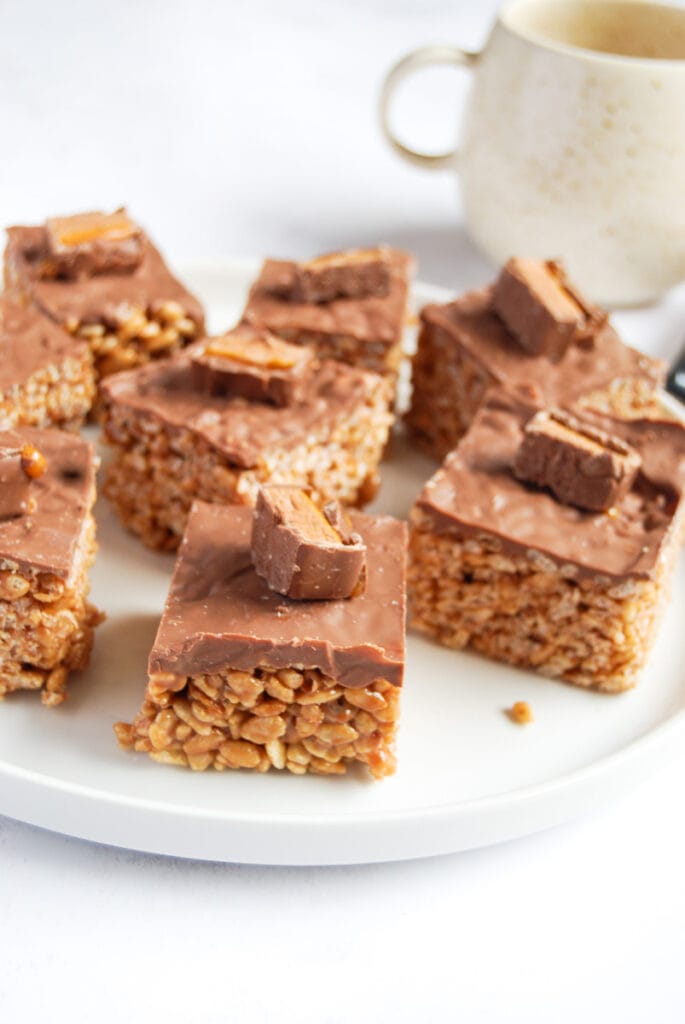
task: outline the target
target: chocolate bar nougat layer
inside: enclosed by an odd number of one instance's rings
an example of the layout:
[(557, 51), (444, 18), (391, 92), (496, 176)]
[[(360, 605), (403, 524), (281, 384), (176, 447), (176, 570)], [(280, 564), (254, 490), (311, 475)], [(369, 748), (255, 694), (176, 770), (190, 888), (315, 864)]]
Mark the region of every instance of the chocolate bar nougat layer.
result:
[(621, 439), (641, 457), (641, 466), (629, 491), (607, 511), (593, 512), (560, 501), (550, 490), (519, 480), (513, 470), (527, 423), (538, 409), (515, 393), (492, 392), (464, 439), (422, 491), (411, 513), (409, 584), (413, 625), (449, 647), (474, 649), (496, 659), (527, 667), (578, 685), (616, 692), (634, 686), (654, 639), (659, 615), (666, 600), (683, 532), (685, 513), (685, 428), (676, 421), (622, 420), (575, 410), (585, 422)]
[(122, 746), (147, 752), (158, 762), (202, 769), (250, 768), (260, 772), (284, 768), (295, 774), (343, 774), (351, 763), (362, 762), (377, 779), (391, 773), (395, 766), (394, 746), (404, 665), (405, 569), (406, 525), (390, 517), (350, 514), (353, 529), (362, 537), (367, 553), (366, 589), (361, 595), (339, 600), (294, 600), (272, 591), (251, 562), (252, 510), (195, 502), (177, 560), (168, 598), (149, 661), (149, 679), (143, 705), (131, 726), (120, 722), (115, 728)]
[(5, 298), (0, 298), (0, 424), (7, 429), (18, 426), (57, 427), (76, 429), (81, 426), (91, 406), (95, 392), (95, 385), (92, 356), (87, 343), (73, 337), (35, 309), (19, 306)]
[(286, 261), (266, 260), (259, 277), (253, 286), (243, 316), (249, 321), (267, 328), (284, 339), (293, 343), (313, 345), (321, 358), (333, 359), (389, 376), (394, 384), (402, 358), (402, 337), (407, 320), (409, 283), (413, 260), (407, 252), (382, 247), (378, 251), (387, 263), (389, 282), (386, 294), (370, 286), (368, 294), (336, 297), (327, 301), (303, 301), (291, 280), (299, 266), (306, 268), (317, 263), (299, 265)]
[(522, 346), (493, 308), (493, 287), (473, 291), (448, 304), (427, 306), (421, 311), (418, 345), (413, 361), (411, 405), (405, 420), (418, 445), (439, 460), (455, 447), (471, 424), (490, 386), (532, 384), (540, 388), (548, 404), (565, 407), (576, 402), (609, 414), (628, 418), (647, 414), (664, 415), (656, 396), (656, 387), (663, 382), (665, 367), (659, 362), (625, 345), (608, 321), (598, 325), (593, 334), (572, 339), (560, 357), (554, 360), (544, 351), (534, 355)]
[[(19, 690), (39, 690), (43, 704), (53, 706), (64, 700), (69, 672), (87, 667), (93, 638), (93, 629), (102, 617), (88, 601), (88, 570), (95, 556), (95, 523), (91, 512), (95, 497), (95, 456), (91, 444), (61, 431), (23, 428), (0, 432), (0, 658), (0, 698)], [(21, 460), (27, 462), (30, 478), (22, 478)], [(20, 494), (22, 501), (12, 500)]]
[[(71, 262), (60, 263), (51, 243), (51, 224), (87, 220), (89, 232), (96, 232), (91, 222), (99, 216), (91, 214), (60, 219), (38, 227), (17, 226), (9, 228), (4, 267), (6, 293), (16, 302), (33, 306), (77, 337), (85, 339), (92, 349), (97, 379), (169, 355), (204, 333), (204, 316), (201, 304), (171, 273), (160, 253), (142, 230), (131, 224), (136, 244), (132, 257), (123, 244), (104, 240), (114, 249), (111, 259), (101, 259), (107, 247), (101, 243), (101, 251), (74, 243)], [(64, 228), (63, 237), (75, 242), (87, 232), (74, 230), (70, 237)], [(115, 215), (101, 215), (105, 223)]]
[(180, 542), (193, 498), (212, 502), (254, 504), (259, 486), (267, 482), (305, 487), (320, 504), (335, 499), (347, 505), (361, 505), (371, 500), (378, 486), (378, 467), (393, 418), (388, 409), (389, 381), (378, 375), (328, 360), (314, 366), (301, 390), (292, 395), (292, 404), (281, 406), (228, 393), (221, 394), (193, 371), (208, 342), (199, 342), (168, 360), (113, 377), (102, 384), (104, 438), (114, 449), (114, 458), (107, 470), (104, 493), (113, 502), (123, 523), (152, 548), (175, 549)]

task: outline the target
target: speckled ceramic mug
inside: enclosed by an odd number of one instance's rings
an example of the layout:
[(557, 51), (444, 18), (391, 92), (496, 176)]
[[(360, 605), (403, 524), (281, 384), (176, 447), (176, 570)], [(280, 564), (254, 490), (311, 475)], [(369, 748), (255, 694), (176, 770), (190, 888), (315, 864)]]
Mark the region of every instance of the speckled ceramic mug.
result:
[[(609, 305), (640, 304), (654, 299), (685, 277), (685, 10), (649, 3), (588, 0), (512, 0), (503, 7), (484, 50), (479, 55), (448, 46), (422, 48), (404, 58), (387, 75), (381, 99), (382, 129), (397, 152), (422, 168), (456, 168), (460, 179), (467, 227), (477, 243), (498, 264), (513, 254), (564, 259), (574, 280), (591, 298)], [(448, 63), (471, 68), (475, 77), (463, 121), (460, 149), (432, 156), (417, 152), (396, 139), (389, 122), (390, 103), (397, 84), (416, 68)]]

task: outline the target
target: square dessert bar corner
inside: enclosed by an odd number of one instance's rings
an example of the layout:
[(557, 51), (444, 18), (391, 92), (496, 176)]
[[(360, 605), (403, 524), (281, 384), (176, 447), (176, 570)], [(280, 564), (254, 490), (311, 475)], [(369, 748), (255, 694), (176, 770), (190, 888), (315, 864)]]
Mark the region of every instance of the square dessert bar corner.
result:
[(435, 458), (442, 459), (468, 430), (489, 388), (504, 385), (528, 384), (540, 388), (546, 401), (559, 407), (580, 402), (596, 410), (627, 418), (648, 414), (663, 415), (656, 391), (666, 372), (662, 364), (625, 345), (607, 319), (606, 314), (579, 296), (557, 263), (515, 259), (508, 262), (494, 286), (474, 291), (444, 305), (428, 305), (421, 311), (418, 344), (413, 360), (411, 405), (406, 415), (407, 426), (417, 443)]
[(95, 385), (92, 356), (87, 342), (72, 337), (52, 321), (33, 308), (20, 306), (0, 297), (0, 422), (5, 429), (18, 426), (57, 427), (74, 430), (81, 426), (91, 407), (95, 392)]
[(408, 313), (409, 278), (414, 263), (409, 253), (384, 247), (373, 249), (357, 249), (328, 254), (303, 263), (266, 259), (258, 278), (252, 287), (243, 317), (292, 343), (313, 345), (321, 358), (333, 359), (389, 376), (395, 383), (402, 357), (402, 340)]
[(266, 483), (288, 484), (306, 488), (322, 504), (334, 498), (346, 505), (361, 505), (371, 500), (378, 485), (377, 470), (393, 418), (388, 409), (390, 382), (379, 375), (329, 360), (319, 361), (310, 348), (291, 345), (268, 333), (245, 323), (222, 337), (198, 342), (170, 359), (109, 378), (102, 386), (104, 438), (116, 451), (107, 471), (104, 493), (114, 504), (123, 523), (152, 548), (175, 549), (181, 539), (193, 499), (224, 503), (253, 504), (260, 486)]
[(69, 672), (87, 667), (95, 627), (101, 616), (88, 602), (88, 570), (95, 556), (95, 526), (92, 510), (95, 494), (95, 455), (87, 442), (59, 431), (23, 428), (0, 432), (0, 699), (17, 690), (40, 690), (43, 703), (52, 706), (64, 701)]
[(449, 647), (474, 649), (489, 656), (583, 686), (617, 693), (634, 685), (654, 639), (660, 613), (666, 601), (685, 525), (685, 428), (676, 421), (646, 419), (627, 421), (579, 410), (576, 417), (542, 411), (518, 394), (492, 391), (468, 433), (423, 490), (411, 512), (409, 586), (413, 625)]
[(149, 662), (149, 680), (143, 705), (131, 726), (120, 722), (115, 730), (122, 746), (145, 752), (159, 762), (203, 769), (249, 768), (263, 773), (274, 767), (295, 773), (344, 774), (348, 765), (360, 761), (379, 779), (395, 770), (394, 746), (404, 665), (405, 563), (406, 525), (389, 517), (351, 513), (351, 526), (366, 548), (365, 592), (338, 600), (295, 600), (272, 590), (251, 564), (253, 511), (243, 507), (223, 507), (195, 502), (178, 556), (170, 591)]
[(6, 294), (17, 303), (32, 305), (75, 336), (85, 339), (92, 351), (97, 379), (171, 354), (204, 332), (204, 315), (200, 303), (173, 275), (146, 233), (121, 210), (111, 214), (91, 213), (48, 219), (43, 226), (16, 226), (8, 228), (4, 267)]

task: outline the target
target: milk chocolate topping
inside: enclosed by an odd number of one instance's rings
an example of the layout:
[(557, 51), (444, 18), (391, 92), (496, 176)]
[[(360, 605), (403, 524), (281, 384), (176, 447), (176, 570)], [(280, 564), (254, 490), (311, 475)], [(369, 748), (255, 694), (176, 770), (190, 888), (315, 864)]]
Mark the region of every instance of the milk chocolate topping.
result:
[(87, 349), (87, 344), (70, 336), (67, 332), (34, 309), (17, 305), (0, 297), (0, 391), (25, 383), (34, 373), (50, 365), (60, 364), (68, 357), (82, 358)]
[(195, 354), (201, 351), (204, 343), (198, 342), (169, 359), (106, 378), (100, 387), (105, 400), (130, 408), (172, 426), (189, 430), (219, 452), (232, 464), (245, 468), (257, 465), (262, 456), (274, 448), (291, 448), (312, 436), (319, 436), (322, 427), (348, 415), (377, 383), (376, 375), (332, 361), (325, 361), (311, 374), (305, 395), (288, 407), (279, 407), (235, 397), (209, 395), (196, 387), (191, 370), (191, 364)]
[(202, 325), (204, 320), (202, 307), (198, 301), (170, 272), (159, 253), (147, 236), (142, 238), (142, 254), (139, 264), (126, 273), (101, 273), (77, 280), (41, 280), (41, 267), (49, 256), (45, 228), (18, 226), (7, 228), (6, 266), (11, 286), (29, 294), (36, 305), (47, 315), (60, 324), (72, 319), (85, 323), (103, 321), (115, 327), (126, 314), (126, 310), (134, 306), (148, 310), (152, 304), (162, 300), (179, 302), (188, 317)]
[(545, 354), (533, 355), (523, 349), (492, 308), (492, 287), (471, 292), (453, 302), (443, 305), (429, 305), (422, 310), (421, 317), (424, 322), (439, 327), (465, 350), (496, 382), (505, 384), (532, 383), (541, 387), (549, 404), (563, 406), (596, 389), (604, 388), (618, 378), (641, 378), (656, 384), (662, 382), (666, 370), (661, 361), (650, 358), (625, 345), (609, 322), (600, 326), (593, 337), (572, 342), (558, 362), (554, 363)]
[(548, 555), (558, 564), (575, 566), (578, 576), (604, 576), (617, 579), (649, 577), (655, 572), (658, 556), (685, 490), (685, 427), (674, 421), (622, 421), (598, 415), (575, 414), (600, 429), (621, 438), (640, 454), (643, 463), (632, 487), (610, 514), (591, 512), (563, 504), (545, 490), (536, 489), (518, 480), (512, 470), (525, 425), (539, 408), (523, 395), (501, 389), (492, 391), (464, 439), (422, 491), (417, 504), (430, 517), (437, 532), (454, 532), (461, 536), (488, 535), (499, 538), (503, 550), (517, 553), (533, 551)]
[(23, 428), (0, 432), (0, 447), (18, 449), (29, 443), (42, 454), (46, 461), (46, 472), (30, 482), (31, 508), (19, 517), (0, 522), (0, 560), (16, 563), (20, 570), (34, 569), (51, 573), (62, 578), (68, 578), (85, 520), (93, 498), (95, 474), (95, 456), (92, 446), (74, 435), (55, 430)]
[(367, 547), (368, 580), (365, 594), (341, 601), (294, 601), (272, 591), (251, 566), (252, 510), (241, 506), (222, 507), (196, 501), (192, 509), (186, 533), (178, 553), (171, 588), (149, 662), (150, 674), (162, 672), (191, 676), (222, 671), (231, 668), (249, 671), (258, 666), (315, 668), (351, 687), (365, 686), (380, 677), (396, 685), (402, 684), (404, 661), (405, 580), (404, 575), (406, 525), (388, 516), (373, 517), (351, 513), (354, 529), (360, 533)]
[(277, 333), (290, 330), (306, 331), (350, 336), (362, 341), (394, 341), (403, 325), (408, 287), (408, 278), (413, 262), (409, 254), (398, 250), (385, 249), (390, 273), (388, 294), (381, 296), (373, 295), (360, 298), (339, 298), (329, 302), (297, 302), (287, 297), (296, 269), (296, 264), (284, 261), (266, 260), (258, 279), (252, 287), (244, 314), (244, 318), (267, 327)]

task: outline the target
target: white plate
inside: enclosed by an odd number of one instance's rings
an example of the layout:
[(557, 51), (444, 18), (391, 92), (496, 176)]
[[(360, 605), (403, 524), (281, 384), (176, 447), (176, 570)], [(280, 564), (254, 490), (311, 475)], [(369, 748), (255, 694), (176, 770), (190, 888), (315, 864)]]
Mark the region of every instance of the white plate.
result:
[[(288, 774), (196, 773), (156, 765), (145, 756), (122, 753), (114, 741), (112, 722), (133, 717), (144, 692), (146, 662), (166, 593), (174, 557), (151, 553), (123, 531), (105, 503), (98, 510), (100, 550), (93, 574), (93, 600), (109, 617), (99, 629), (90, 670), (71, 681), (69, 701), (55, 710), (44, 709), (33, 694), (16, 695), (0, 705), (0, 813), (40, 826), (90, 840), (152, 852), (213, 860), (271, 864), (333, 864), (402, 859), (455, 851), (512, 838), (559, 823), (629, 788), (684, 735), (685, 675), (682, 670), (682, 624), (685, 605), (685, 564), (681, 559), (673, 601), (638, 689), (618, 697), (596, 695), (410, 637), (399, 742), (399, 768), (395, 776), (379, 784), (348, 778), (295, 777)], [(210, 329), (219, 331), (235, 321), (257, 264), (238, 261), (190, 269), (185, 276), (211, 310)], [(434, 465), (396, 440), (383, 470), (383, 487), (374, 508), (403, 516)], [(519, 698), (531, 702), (536, 723), (524, 728), (510, 724), (503, 710)], [(415, 303), (445, 298), (446, 292), (417, 284)]]

